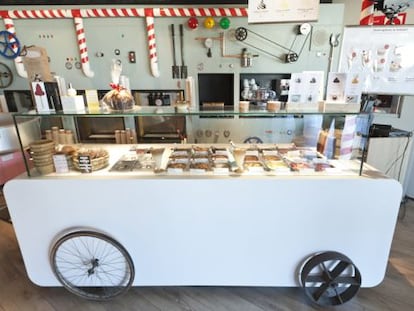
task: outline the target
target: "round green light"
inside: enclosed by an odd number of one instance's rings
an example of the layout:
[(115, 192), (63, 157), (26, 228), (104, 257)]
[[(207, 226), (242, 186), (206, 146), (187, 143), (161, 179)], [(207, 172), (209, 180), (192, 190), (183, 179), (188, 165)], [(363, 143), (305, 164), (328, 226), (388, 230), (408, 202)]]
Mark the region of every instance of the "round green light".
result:
[(222, 19), (221, 17), (219, 24), (222, 29), (228, 29), (230, 26), (230, 22), (229, 18), (225, 17), (223, 17)]

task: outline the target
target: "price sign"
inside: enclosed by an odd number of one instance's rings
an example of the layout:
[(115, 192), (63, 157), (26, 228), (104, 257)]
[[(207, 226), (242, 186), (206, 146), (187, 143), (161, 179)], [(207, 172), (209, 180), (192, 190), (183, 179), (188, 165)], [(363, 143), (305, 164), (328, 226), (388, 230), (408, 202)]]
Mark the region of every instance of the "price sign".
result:
[(78, 155), (79, 169), (82, 173), (91, 173), (92, 171), (92, 165), (90, 156), (86, 155), (80, 155), (79, 157)]
[(65, 173), (69, 172), (69, 169), (67, 160), (65, 155), (63, 154), (56, 154), (54, 155), (53, 156), (53, 160), (56, 172), (57, 173)]

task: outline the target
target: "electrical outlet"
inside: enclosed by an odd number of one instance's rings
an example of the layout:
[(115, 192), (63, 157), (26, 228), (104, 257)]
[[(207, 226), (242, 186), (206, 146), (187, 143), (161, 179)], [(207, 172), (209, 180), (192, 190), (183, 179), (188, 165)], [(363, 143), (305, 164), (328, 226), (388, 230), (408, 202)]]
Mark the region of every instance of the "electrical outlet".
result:
[(130, 51), (128, 54), (128, 58), (130, 63), (136, 63), (136, 55), (134, 51)]

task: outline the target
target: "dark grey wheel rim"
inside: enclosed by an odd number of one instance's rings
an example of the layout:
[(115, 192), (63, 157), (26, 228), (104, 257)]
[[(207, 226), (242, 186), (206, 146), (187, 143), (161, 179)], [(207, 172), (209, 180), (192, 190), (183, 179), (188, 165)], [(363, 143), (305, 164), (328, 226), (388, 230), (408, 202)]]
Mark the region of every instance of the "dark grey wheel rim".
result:
[(360, 288), (361, 284), (361, 276), (360, 272), (353, 262), (346, 256), (338, 252), (323, 252), (309, 258), (305, 263), (300, 273), (300, 282), (308, 298), (315, 304), (323, 306), (331, 306), (340, 305), (349, 301), (356, 295)]

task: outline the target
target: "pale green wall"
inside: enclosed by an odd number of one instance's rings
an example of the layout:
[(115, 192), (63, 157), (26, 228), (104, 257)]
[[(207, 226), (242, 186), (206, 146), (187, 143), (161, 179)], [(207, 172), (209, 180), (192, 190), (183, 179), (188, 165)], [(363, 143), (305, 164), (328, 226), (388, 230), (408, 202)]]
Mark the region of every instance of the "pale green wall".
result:
[[(171, 79), (172, 53), (171, 41), (168, 28), (170, 24), (186, 24), (188, 18), (171, 18), (159, 17), (155, 18), (155, 31), (160, 73), (160, 78), (154, 78), (150, 73), (148, 57), (146, 34), (144, 18), (138, 18), (84, 18), (84, 25), (91, 68), (95, 73), (95, 77), (91, 79), (84, 76), (80, 70), (67, 70), (64, 65), (66, 58), (79, 58), (74, 28), (72, 19), (49, 20), (39, 19), (18, 19), (14, 20), (17, 36), (24, 45), (38, 45), (46, 48), (50, 59), (51, 70), (73, 84), (75, 88), (89, 88), (106, 89), (110, 80), (109, 70), (113, 58), (119, 58), (123, 63), (123, 73), (131, 79), (131, 89), (169, 89), (179, 87), (179, 81)], [(291, 64), (286, 63), (248, 47), (249, 51), (261, 55), (253, 60), (252, 68), (241, 68), (239, 59), (220, 57), (220, 41), (215, 41), (212, 50), (213, 58), (207, 58), (207, 51), (202, 42), (195, 37), (208, 37), (217, 38), (222, 30), (218, 26), (211, 30), (205, 29), (202, 25), (195, 31), (185, 30), (185, 59), (190, 77), (201, 73), (234, 73), (236, 82), (240, 73), (288, 73), (306, 70), (319, 70), (326, 71), (328, 66), (329, 36), (330, 32), (341, 33), (343, 23), (343, 4), (321, 4), (319, 21), (311, 24), (324, 36), (319, 36), (320, 41), (308, 40), (298, 62)], [(231, 29), (243, 26), (289, 48), (295, 37), (299, 23), (257, 24), (247, 24), (247, 18), (230, 17)], [(246, 41), (276, 55), (283, 55), (286, 51), (249, 33)], [(240, 54), (245, 45), (235, 39), (227, 29), (226, 34), (226, 54)], [(27, 88), (27, 80), (16, 76), (15, 83), (9, 88), (14, 89)], [(137, 58), (136, 64), (128, 64), (127, 55), (131, 50), (136, 52)], [(296, 40), (293, 51), (299, 51), (305, 36), (300, 36)], [(14, 69), (13, 61), (4, 59), (2, 61)], [(120, 56), (114, 56), (114, 49), (122, 51)], [(105, 56), (101, 58), (94, 56), (98, 52), (103, 52)], [(204, 18), (199, 18), (199, 23), (203, 24)], [(25, 9), (29, 7), (17, 7), (13, 9)], [(0, 10), (11, 8), (0, 6)], [(220, 18), (215, 18), (217, 24)], [(178, 36), (176, 44), (178, 48)]]

